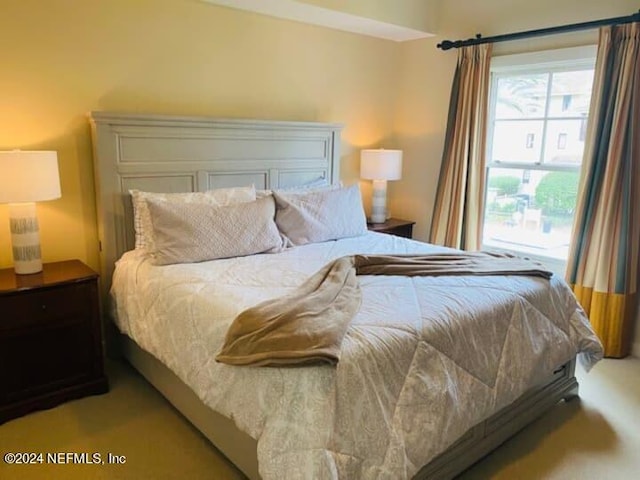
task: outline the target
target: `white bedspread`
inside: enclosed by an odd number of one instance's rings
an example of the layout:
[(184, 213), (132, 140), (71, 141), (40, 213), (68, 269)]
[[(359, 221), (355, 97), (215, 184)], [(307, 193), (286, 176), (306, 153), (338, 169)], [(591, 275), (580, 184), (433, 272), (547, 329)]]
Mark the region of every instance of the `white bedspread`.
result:
[(210, 407), (235, 421), (238, 427), (257, 440), (260, 475), (265, 479), (337, 478), (396, 479), (409, 478), (474, 425), (517, 398), (579, 352), (587, 369), (600, 358), (602, 350), (584, 315), (565, 283), (556, 277), (548, 280), (530, 277), (359, 277), (364, 301), (343, 342), (342, 358), (337, 367), (267, 368), (237, 367), (216, 363), (214, 359), (223, 342), (227, 328), (238, 313), (258, 302), (286, 294), (331, 260), (340, 256), (359, 253), (429, 253), (446, 249), (383, 234), (371, 233), (361, 237), (299, 247), (277, 254), (268, 254), (187, 265), (153, 266), (143, 256), (129, 251), (117, 264), (112, 290), (119, 328), (174, 371)]

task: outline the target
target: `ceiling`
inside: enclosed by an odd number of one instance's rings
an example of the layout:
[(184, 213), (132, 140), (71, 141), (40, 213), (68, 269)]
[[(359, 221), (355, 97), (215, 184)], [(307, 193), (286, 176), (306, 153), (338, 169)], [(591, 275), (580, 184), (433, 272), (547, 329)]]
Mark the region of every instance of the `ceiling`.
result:
[(432, 33), (392, 23), (371, 18), (366, 16), (349, 13), (331, 8), (325, 8), (298, 0), (202, 0), (208, 3), (231, 8), (243, 10), (266, 15), (315, 25), (399, 42), (434, 36)]

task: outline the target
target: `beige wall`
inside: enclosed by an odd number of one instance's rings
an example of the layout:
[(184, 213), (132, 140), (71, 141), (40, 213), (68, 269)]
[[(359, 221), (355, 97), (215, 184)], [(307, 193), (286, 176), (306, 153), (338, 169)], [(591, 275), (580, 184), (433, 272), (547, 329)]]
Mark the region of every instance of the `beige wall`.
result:
[[(94, 110), (338, 122), (344, 123), (342, 157), (342, 179), (348, 183), (358, 180), (359, 148), (379, 144), (392, 134), (399, 44), (219, 7), (192, 0), (3, 0), (0, 42), (2, 46), (2, 73), (0, 77), (0, 149), (52, 149), (58, 152), (61, 177), (62, 199), (38, 204), (44, 261), (79, 258), (98, 268), (98, 253), (90, 133), (85, 113)], [(0, 267), (12, 265), (6, 206), (0, 206)]]

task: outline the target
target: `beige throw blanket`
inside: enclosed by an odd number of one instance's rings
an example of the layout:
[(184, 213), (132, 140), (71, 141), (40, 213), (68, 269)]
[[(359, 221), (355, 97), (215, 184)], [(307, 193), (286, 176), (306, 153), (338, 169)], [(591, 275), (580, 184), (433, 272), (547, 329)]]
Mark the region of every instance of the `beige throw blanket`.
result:
[(342, 340), (361, 303), (361, 294), (356, 275), (436, 276), (441, 275), (523, 275), (550, 278), (552, 273), (542, 268), (539, 264), (507, 254), (497, 254), (482, 252), (461, 252), (448, 254), (416, 255), (359, 255), (342, 257), (328, 264), (302, 284), (295, 292), (280, 298), (263, 302), (242, 312), (232, 323), (227, 333), (224, 345), (215, 359), (220, 362), (235, 365), (274, 366), (290, 366), (322, 362), (332, 364), (338, 363)]

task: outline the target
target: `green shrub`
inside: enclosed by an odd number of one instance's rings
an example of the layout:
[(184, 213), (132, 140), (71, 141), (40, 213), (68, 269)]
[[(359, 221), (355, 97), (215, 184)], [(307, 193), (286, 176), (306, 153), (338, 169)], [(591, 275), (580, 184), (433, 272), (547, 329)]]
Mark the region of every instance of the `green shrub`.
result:
[(517, 194), (521, 183), (520, 178), (512, 176), (497, 176), (493, 177), (490, 177), (488, 183), (488, 188), (496, 190), (498, 195), (502, 196), (513, 195)]
[(512, 202), (504, 203), (492, 202), (489, 206), (489, 211), (494, 213), (509, 214), (517, 212), (517, 202)]
[(544, 215), (571, 215), (576, 205), (579, 176), (579, 172), (550, 172), (542, 178), (537, 187), (535, 193), (536, 206), (542, 209)]

